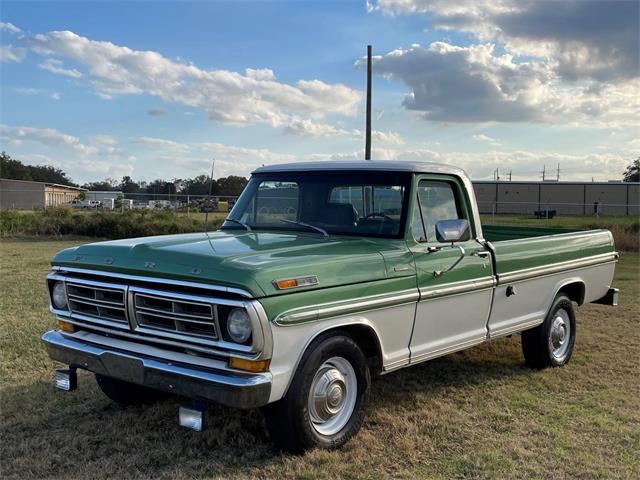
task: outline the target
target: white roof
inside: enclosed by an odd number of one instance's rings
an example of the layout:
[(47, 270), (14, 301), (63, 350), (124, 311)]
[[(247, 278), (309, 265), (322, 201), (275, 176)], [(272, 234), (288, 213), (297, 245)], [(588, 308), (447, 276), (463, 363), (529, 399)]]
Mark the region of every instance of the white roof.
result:
[(312, 171), (352, 171), (356, 170), (369, 171), (388, 171), (403, 172), (426, 173), (440, 173), (466, 177), (466, 173), (462, 169), (449, 165), (431, 162), (411, 161), (377, 160), (366, 161), (368, 160), (349, 161), (334, 160), (330, 161), (302, 162), (296, 162), (284, 164), (278, 164), (259, 167), (253, 173), (291, 172)]

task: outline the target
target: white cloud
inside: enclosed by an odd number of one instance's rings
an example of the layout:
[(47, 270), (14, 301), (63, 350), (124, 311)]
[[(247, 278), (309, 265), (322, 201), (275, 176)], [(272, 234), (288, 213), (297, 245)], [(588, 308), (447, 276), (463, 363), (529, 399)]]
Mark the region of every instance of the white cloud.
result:
[(60, 132), (56, 129), (46, 128), (22, 127), (15, 127), (4, 125), (0, 125), (0, 138), (11, 143), (20, 144), (26, 141), (38, 143), (49, 146), (66, 146), (74, 148), (84, 148), (77, 137)]
[[(114, 176), (129, 174), (134, 170), (131, 164), (136, 158), (118, 147), (116, 138), (106, 135), (96, 135), (89, 138), (87, 142), (81, 142), (79, 138), (50, 128), (39, 128), (33, 127), (0, 125), (0, 140), (4, 143), (29, 151), (25, 154), (14, 155), (18, 158), (33, 163), (46, 163), (63, 169), (74, 179), (81, 182), (87, 179), (104, 178), (105, 175)], [(46, 153), (38, 152), (38, 147), (44, 147)]]
[(12, 89), (12, 90), (17, 93), (24, 95), (36, 95), (45, 93), (45, 91), (41, 89), (26, 87), (16, 87)]
[(637, 53), (639, 29), (640, 5), (637, 1), (581, 0), (566, 0), (551, 3), (532, 0), (477, 0), (472, 2), (449, 0), (379, 0), (372, 8), (387, 13), (401, 15), (423, 15), (436, 28), (469, 32), (484, 42), (497, 41), (503, 44), (508, 52), (515, 55), (531, 55), (545, 58), (558, 74), (568, 79), (589, 78), (601, 81), (613, 81), (637, 77), (640, 70), (640, 60)]
[(83, 75), (80, 72), (74, 69), (68, 69), (64, 68), (62, 63), (60, 60), (49, 58), (42, 63), (38, 65), (41, 69), (48, 71), (52, 73), (61, 75), (66, 76), (72, 78), (79, 78)]
[(67, 58), (86, 66), (91, 83), (98, 93), (111, 96), (121, 94), (147, 94), (158, 97), (167, 102), (206, 109), (210, 118), (229, 124), (242, 125), (264, 123), (274, 126), (286, 125), (293, 117), (323, 118), (326, 114), (353, 115), (361, 98), (360, 92), (341, 84), (328, 84), (319, 80), (301, 80), (292, 85), (278, 82), (270, 69), (247, 69), (245, 74), (224, 70), (203, 70), (193, 64), (183, 63), (169, 59), (154, 51), (139, 51), (104, 41), (95, 41), (68, 31), (55, 31), (25, 38), (24, 43), (39, 54)]
[(238, 175), (247, 175), (254, 169), (263, 164), (284, 163), (296, 161), (295, 155), (279, 153), (263, 148), (250, 148), (224, 144), (216, 142), (207, 142), (183, 143), (168, 139), (149, 137), (140, 137), (133, 140), (138, 144), (143, 145), (148, 149), (145, 155), (160, 160), (160, 164), (166, 167), (172, 167), (179, 166), (181, 173), (165, 168), (164, 175), (168, 177), (175, 176), (189, 177), (201, 174), (211, 168), (211, 159), (215, 157), (216, 172), (217, 176)]
[[(561, 180), (587, 181), (592, 179), (604, 181), (611, 179), (620, 179), (624, 169), (630, 162), (629, 158), (619, 154), (603, 153), (583, 155), (571, 155), (545, 151), (492, 151), (480, 153), (451, 152), (441, 152), (428, 149), (402, 149), (372, 148), (372, 160), (399, 160), (432, 162), (448, 164), (463, 168), (475, 180), (491, 179), (496, 168), (505, 173), (512, 171), (513, 180), (537, 180), (544, 165), (552, 169), (559, 163), (561, 167)], [(312, 160), (333, 160), (338, 161), (363, 159), (362, 150), (329, 154), (314, 155)]]
[(285, 132), (297, 135), (311, 137), (326, 137), (348, 135), (352, 133), (346, 130), (338, 128), (332, 125), (326, 123), (316, 122), (310, 119), (295, 118), (285, 127)]
[(0, 45), (0, 62), (11, 62), (20, 63), (26, 55), (26, 49), (9, 45)]
[[(285, 132), (308, 137), (349, 137), (353, 139), (364, 139), (364, 135), (363, 131), (356, 129), (348, 130), (336, 127), (330, 124), (319, 122), (315, 122), (309, 119), (301, 119), (297, 118), (290, 122), (285, 128)], [(382, 131), (372, 130), (372, 138), (378, 142), (399, 145), (404, 143), (404, 139), (399, 133), (391, 131), (386, 132)]]
[(245, 75), (250, 78), (257, 80), (276, 80), (275, 74), (272, 70), (267, 68), (261, 69), (256, 69), (247, 68), (245, 71)]
[[(396, 50), (381, 56), (373, 71), (404, 81), (411, 89), (404, 103), (406, 108), (424, 113), (424, 118), (443, 122), (528, 121), (617, 128), (636, 123), (640, 105), (640, 58), (638, 51), (640, 5), (637, 1), (565, 0), (553, 3), (529, 0), (479, 0), (472, 2), (449, 0), (380, 0), (369, 5), (369, 11), (377, 10), (392, 15), (422, 15), (430, 28), (469, 33), (481, 44), (459, 47), (443, 42), (434, 42), (426, 50), (414, 45), (410, 48)], [(506, 53), (497, 54), (496, 44)]]
[(491, 145), (497, 146), (501, 145), (499, 141), (491, 137), (484, 134), (472, 134), (471, 139), (478, 142), (487, 143)]
[(28, 87), (13, 87), (12, 91), (21, 95), (31, 96), (38, 95), (42, 95), (47, 96), (53, 100), (57, 101), (61, 99), (61, 94), (56, 91), (52, 91), (44, 89)]
[(134, 140), (137, 143), (156, 149), (170, 150), (172, 151), (181, 150), (185, 150), (185, 151), (189, 149), (188, 145), (177, 142), (170, 140), (152, 137), (140, 137)]
[(0, 30), (3, 30), (12, 33), (20, 33), (21, 31), (20, 29), (11, 23), (7, 22), (0, 22)]
[(391, 131), (387, 132), (380, 131), (374, 130), (372, 133), (372, 139), (379, 142), (396, 145), (401, 145), (405, 143), (404, 139), (399, 133)]
[(561, 82), (549, 64), (541, 61), (517, 61), (509, 54), (496, 55), (493, 43), (461, 47), (442, 42), (435, 42), (426, 48), (416, 45), (406, 49), (398, 49), (374, 58), (374, 72), (403, 81), (411, 90), (402, 103), (407, 109), (420, 112), (425, 119), (442, 122), (544, 122), (609, 128), (628, 125), (635, 120), (640, 109), (640, 80), (631, 80), (618, 84), (603, 84), (598, 87), (570, 85)]

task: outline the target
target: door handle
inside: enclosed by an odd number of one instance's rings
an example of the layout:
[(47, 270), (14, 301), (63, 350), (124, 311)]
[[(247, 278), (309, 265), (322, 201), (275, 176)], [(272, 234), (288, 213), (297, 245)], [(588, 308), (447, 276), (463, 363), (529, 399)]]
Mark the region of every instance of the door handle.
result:
[(479, 251), (474, 252), (473, 256), (474, 255), (478, 257), (483, 258), (489, 257), (490, 253), (489, 251), (483, 250), (477, 250)]

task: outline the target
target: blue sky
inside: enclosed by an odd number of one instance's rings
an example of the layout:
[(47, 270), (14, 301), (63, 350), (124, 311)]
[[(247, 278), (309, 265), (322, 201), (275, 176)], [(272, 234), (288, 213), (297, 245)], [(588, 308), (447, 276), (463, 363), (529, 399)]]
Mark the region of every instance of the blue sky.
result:
[(494, 170), (512, 171), (515, 179), (538, 178), (537, 171), (561, 164), (563, 180), (616, 179), (639, 151), (638, 2), (557, 1), (551, 18), (547, 2), (479, 1), (472, 4), (440, 0), (381, 0), (377, 2), (2, 2), (0, 142), (3, 150), (29, 164), (51, 164), (64, 169), (78, 183), (131, 174), (135, 179), (183, 178), (205, 173), (212, 157), (216, 157), (216, 175), (247, 174), (259, 164), (292, 161), (354, 159), (362, 156), (365, 76), (359, 63), (368, 42), (374, 44), (374, 157), (382, 159), (423, 159), (460, 165), (478, 179), (492, 178)]

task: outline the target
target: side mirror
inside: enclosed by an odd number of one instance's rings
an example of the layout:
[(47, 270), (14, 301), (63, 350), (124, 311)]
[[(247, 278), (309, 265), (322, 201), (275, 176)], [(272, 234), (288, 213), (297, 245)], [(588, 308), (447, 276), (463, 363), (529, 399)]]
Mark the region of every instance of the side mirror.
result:
[(443, 220), (436, 222), (435, 229), (437, 242), (446, 243), (453, 243), (462, 241), (466, 241), (470, 239), (470, 230), (468, 221), (465, 219), (451, 219), (449, 220)]

